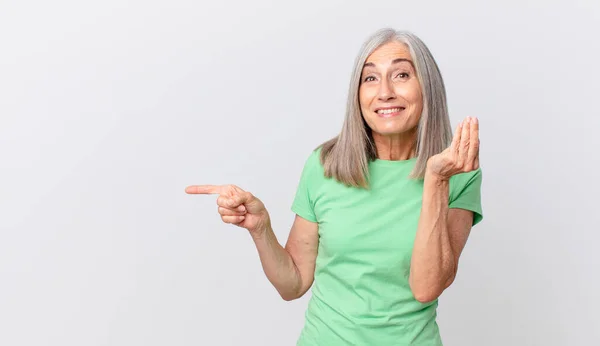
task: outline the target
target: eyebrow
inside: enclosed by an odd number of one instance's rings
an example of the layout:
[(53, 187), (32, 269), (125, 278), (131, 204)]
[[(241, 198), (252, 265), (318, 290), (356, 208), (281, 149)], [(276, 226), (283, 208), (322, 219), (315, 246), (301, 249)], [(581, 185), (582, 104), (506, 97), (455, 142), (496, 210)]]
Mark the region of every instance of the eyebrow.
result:
[[(414, 65), (413, 63), (410, 59), (402, 58), (397, 58), (392, 61), (392, 64), (396, 64), (402, 62), (409, 62), (414, 69)], [(375, 67), (375, 64), (371, 62), (368, 62), (364, 64), (363, 68), (368, 67)]]

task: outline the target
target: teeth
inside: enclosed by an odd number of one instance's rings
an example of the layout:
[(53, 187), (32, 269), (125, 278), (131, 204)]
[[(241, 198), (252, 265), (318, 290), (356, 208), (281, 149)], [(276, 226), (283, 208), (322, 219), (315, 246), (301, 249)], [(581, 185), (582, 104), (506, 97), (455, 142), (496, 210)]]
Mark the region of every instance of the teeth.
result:
[(402, 108), (395, 108), (391, 109), (387, 109), (379, 110), (376, 112), (379, 114), (390, 114), (396, 112), (398, 112), (402, 110)]

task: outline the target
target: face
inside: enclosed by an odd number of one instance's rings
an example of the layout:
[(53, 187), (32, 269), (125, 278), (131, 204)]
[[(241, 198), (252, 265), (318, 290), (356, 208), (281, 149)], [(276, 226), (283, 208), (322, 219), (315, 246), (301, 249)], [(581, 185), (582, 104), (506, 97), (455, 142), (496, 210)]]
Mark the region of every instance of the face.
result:
[(414, 133), (419, 121), (423, 107), (421, 88), (416, 75), (409, 49), (402, 43), (394, 41), (381, 46), (368, 57), (363, 68), (359, 93), (359, 100), (362, 113), (366, 122), (372, 130), (374, 136), (396, 137)]

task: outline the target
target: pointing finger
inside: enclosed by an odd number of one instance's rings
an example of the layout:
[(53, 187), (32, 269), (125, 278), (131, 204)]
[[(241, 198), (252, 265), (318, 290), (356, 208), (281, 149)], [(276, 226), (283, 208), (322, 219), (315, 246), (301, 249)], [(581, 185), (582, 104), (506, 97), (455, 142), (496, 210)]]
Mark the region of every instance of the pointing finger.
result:
[(185, 192), (189, 194), (220, 194), (222, 191), (222, 186), (212, 185), (194, 185), (186, 187)]

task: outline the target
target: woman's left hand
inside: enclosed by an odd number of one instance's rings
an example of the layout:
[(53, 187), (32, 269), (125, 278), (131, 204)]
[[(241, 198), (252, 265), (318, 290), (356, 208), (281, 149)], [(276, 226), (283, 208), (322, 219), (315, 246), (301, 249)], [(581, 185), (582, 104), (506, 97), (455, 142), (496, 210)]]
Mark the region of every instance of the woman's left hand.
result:
[(474, 117), (468, 117), (461, 122), (457, 128), (450, 146), (442, 152), (433, 156), (428, 160), (427, 167), (427, 175), (433, 176), (445, 180), (449, 180), (452, 175), (468, 172), (479, 169), (479, 126), (478, 119)]

